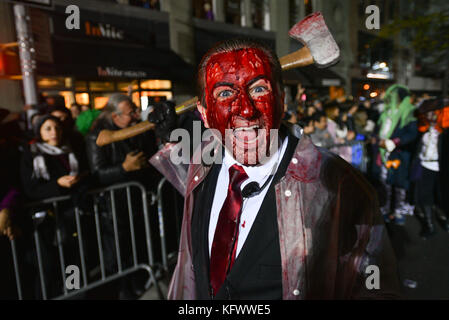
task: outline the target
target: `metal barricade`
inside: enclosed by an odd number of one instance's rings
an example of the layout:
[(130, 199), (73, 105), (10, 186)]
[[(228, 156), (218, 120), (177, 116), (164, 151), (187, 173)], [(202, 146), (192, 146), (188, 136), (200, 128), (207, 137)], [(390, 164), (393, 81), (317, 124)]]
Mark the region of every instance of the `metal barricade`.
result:
[[(166, 228), (164, 220), (164, 194), (167, 198), (167, 193), (163, 193), (163, 189), (168, 181), (166, 178), (162, 178), (158, 184), (156, 197), (152, 200), (157, 201), (159, 228), (161, 242), (162, 264), (161, 268), (167, 275), (170, 271), (170, 266), (173, 266), (174, 260), (172, 259), (177, 259), (178, 251), (176, 246), (176, 251), (169, 252), (167, 247)], [(180, 236), (179, 222), (177, 212), (179, 210), (178, 203), (176, 200), (176, 196), (172, 196), (170, 200), (174, 201), (174, 212), (169, 213), (174, 217), (176, 226), (176, 231), (169, 228), (170, 231), (172, 231), (172, 237), (176, 236), (177, 243), (179, 244)], [(176, 193), (179, 191), (172, 187), (169, 191)]]
[[(60, 224), (56, 223), (55, 237), (56, 241), (62, 282), (62, 294), (51, 297), (47, 291), (47, 284), (53, 279), (48, 279), (48, 275), (44, 269), (43, 252), (41, 237), (38, 226), (34, 228), (33, 235), (42, 299), (68, 299), (140, 270), (148, 271), (148, 279), (144, 286), (145, 290), (149, 289), (151, 285), (155, 286), (160, 299), (165, 299), (158, 283), (158, 276), (168, 271), (167, 254), (164, 226), (163, 205), (161, 192), (165, 179), (162, 179), (159, 184), (157, 194), (148, 193), (143, 185), (137, 182), (133, 182), (118, 184), (105, 188), (92, 190), (87, 193), (93, 200), (87, 216), (95, 226), (95, 237), (97, 244), (99, 266), (101, 277), (97, 280), (90, 281), (88, 274), (89, 272), (86, 262), (86, 240), (81, 217), (86, 211), (74, 206), (74, 218), (80, 264), (82, 284), (79, 289), (68, 289), (66, 283), (66, 265), (64, 248)], [(103, 246), (103, 227), (99, 199), (110, 201), (113, 230), (113, 240), (115, 244), (115, 254), (117, 271), (109, 274), (106, 273), (105, 250)], [(129, 251), (131, 252), (132, 258), (128, 266), (122, 264), (123, 249), (120, 245), (118, 215), (123, 219), (124, 212), (118, 212), (116, 197), (118, 191), (123, 199), (126, 191), (126, 204), (129, 223), (129, 234), (124, 234), (131, 238)], [(133, 208), (132, 193), (132, 187), (140, 192), (142, 206), (141, 211), (143, 217), (146, 259), (139, 261), (136, 239), (135, 220), (136, 208)], [(161, 242), (161, 263), (155, 261), (151, 232), (151, 221), (148, 207), (157, 201), (157, 208), (159, 227), (159, 234)], [(70, 196), (63, 196), (46, 199), (26, 205), (30, 209), (50, 205), (57, 223), (60, 218), (59, 208), (62, 203), (71, 200)], [(20, 272), (16, 240), (10, 240), (11, 245), (18, 299), (23, 300), (23, 283)], [(35, 226), (46, 217), (44, 211), (34, 211), (32, 215)], [(125, 207), (122, 202), (119, 207)]]

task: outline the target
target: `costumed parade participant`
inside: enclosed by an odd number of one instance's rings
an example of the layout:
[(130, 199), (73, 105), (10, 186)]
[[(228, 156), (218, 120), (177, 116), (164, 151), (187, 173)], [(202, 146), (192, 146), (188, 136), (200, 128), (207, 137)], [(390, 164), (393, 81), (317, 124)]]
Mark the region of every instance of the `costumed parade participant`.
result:
[[(228, 40), (216, 45), (203, 57), (198, 74), (200, 98), (197, 107), (207, 128), (211, 128), (220, 139), (204, 142), (197, 150), (185, 176), (182, 166), (170, 162), (170, 152), (175, 149), (173, 144), (168, 144), (151, 159), (151, 163), (164, 173), (185, 196), (184, 212), (178, 259), (169, 289), (168, 299), (331, 299), (396, 298), (400, 296), (395, 258), (379, 210), (375, 191), (360, 173), (339, 157), (321, 148), (317, 148), (307, 136), (293, 133), (281, 121), (283, 114), (283, 88), (281, 68), (276, 54), (267, 46), (248, 40)], [(379, 284), (375, 289), (370, 287), (367, 270), (369, 265), (379, 267)], [(263, 162), (258, 151), (274, 145), (277, 139), (278, 145)], [(199, 161), (212, 154), (215, 161), (211, 164)]]
[(418, 112), (418, 130), (422, 134), (412, 175), (416, 181), (415, 192), (415, 197), (417, 205), (417, 212), (419, 212), (422, 219), (422, 229), (419, 235), (426, 240), (437, 232), (433, 220), (433, 210), (437, 215), (444, 230), (449, 232), (449, 218), (447, 210), (447, 199), (444, 198), (447, 189), (449, 188), (445, 176), (447, 163), (442, 162), (447, 159), (448, 149), (443, 146), (445, 137), (443, 133), (447, 135), (447, 131), (449, 127), (449, 107), (445, 107), (437, 110)]
[(375, 174), (379, 176), (384, 183), (386, 188), (386, 200), (381, 209), (383, 215), (386, 222), (394, 221), (396, 224), (403, 225), (405, 221), (405, 214), (408, 214), (412, 210), (406, 199), (408, 190), (410, 185), (410, 168), (411, 158), (414, 151), (417, 135), (417, 122), (413, 115), (415, 107), (410, 101), (410, 92), (406, 87), (399, 85), (393, 85), (386, 92), (384, 97), (385, 107), (379, 119), (379, 131), (378, 136), (375, 140), (374, 169)]

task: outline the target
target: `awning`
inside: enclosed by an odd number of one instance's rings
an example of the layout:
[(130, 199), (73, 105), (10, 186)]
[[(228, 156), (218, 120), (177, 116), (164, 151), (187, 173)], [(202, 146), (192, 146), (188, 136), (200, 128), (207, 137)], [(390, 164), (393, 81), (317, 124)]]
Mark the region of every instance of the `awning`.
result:
[(194, 82), (195, 74), (195, 68), (186, 62), (174, 52), (170, 50), (135, 45), (97, 44), (94, 42), (54, 39), (52, 44), (55, 64), (38, 63), (37, 73), (42, 75), (63, 76), (72, 76), (85, 79), (111, 78), (144, 79), (163, 79), (187, 82)]
[(345, 80), (336, 73), (328, 68), (319, 68), (314, 65), (298, 68), (288, 70), (283, 72), (284, 84), (296, 84), (300, 83), (306, 86), (318, 87), (341, 86), (345, 85)]

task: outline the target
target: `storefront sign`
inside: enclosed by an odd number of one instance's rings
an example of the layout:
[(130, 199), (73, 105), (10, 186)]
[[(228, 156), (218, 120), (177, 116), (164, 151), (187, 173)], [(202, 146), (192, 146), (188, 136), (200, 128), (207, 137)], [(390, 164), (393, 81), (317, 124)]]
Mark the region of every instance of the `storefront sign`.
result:
[(100, 37), (113, 39), (124, 40), (124, 36), (125, 32), (124, 31), (109, 24), (95, 23), (89, 22), (91, 21), (86, 21), (84, 25), (85, 25), (85, 34), (88, 36)]
[(67, 15), (64, 7), (56, 6), (55, 9), (51, 14), (51, 18), (53, 22), (53, 34), (61, 39), (68, 40), (85, 41), (98, 40), (98, 45), (115, 42), (119, 45), (135, 45), (165, 49), (170, 49), (169, 32), (168, 20), (154, 20), (137, 18), (124, 15), (120, 15), (120, 10), (115, 14), (106, 13), (98, 14), (98, 12), (93, 11), (80, 7), (80, 29), (71, 28), (66, 28), (66, 23)]
[(123, 70), (118, 69), (113, 67), (104, 67), (98, 66), (97, 68), (97, 72), (99, 77), (116, 77), (137, 78), (145, 78), (147, 77), (147, 73), (143, 71)]

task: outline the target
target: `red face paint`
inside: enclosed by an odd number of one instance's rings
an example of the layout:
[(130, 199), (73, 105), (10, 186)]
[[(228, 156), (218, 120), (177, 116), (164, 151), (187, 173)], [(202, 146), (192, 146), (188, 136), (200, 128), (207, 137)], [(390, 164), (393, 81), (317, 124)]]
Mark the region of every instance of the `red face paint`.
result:
[[(283, 110), (278, 87), (273, 81), (271, 69), (268, 58), (263, 51), (253, 48), (217, 54), (211, 57), (206, 68), (206, 79), (205, 95), (207, 108), (206, 115), (210, 127), (218, 130), (223, 138), (223, 144), (227, 138), (233, 147), (232, 151), (235, 156), (236, 148), (249, 152), (254, 152), (269, 140), (270, 130), (279, 128)], [(265, 129), (266, 133), (263, 137), (259, 135), (257, 129)], [(233, 129), (232, 133), (226, 138), (226, 129)]]

